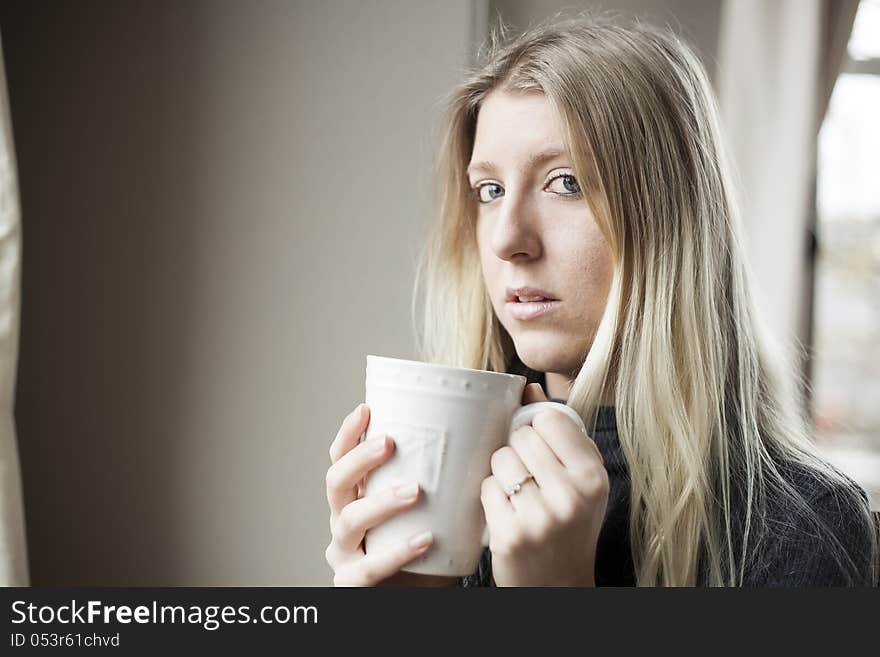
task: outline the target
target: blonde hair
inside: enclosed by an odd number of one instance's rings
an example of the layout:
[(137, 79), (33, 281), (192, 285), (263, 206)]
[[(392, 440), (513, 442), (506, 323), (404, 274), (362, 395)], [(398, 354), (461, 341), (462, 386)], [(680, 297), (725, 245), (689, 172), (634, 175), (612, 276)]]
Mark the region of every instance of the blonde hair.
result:
[[(626, 27), (582, 15), (560, 21), (558, 15), (506, 42), (508, 29), (502, 24), (492, 31), (479, 62), (450, 96), (436, 164), (437, 211), (418, 263), (413, 300), (419, 355), (425, 361), (502, 372), (516, 356), (512, 340), (495, 315), (483, 280), (474, 227), (476, 208), (466, 176), (480, 103), (491, 90), (542, 91), (562, 119), (577, 178), (611, 252), (614, 272), (605, 310), (579, 372), (572, 383), (568, 402), (593, 428), (606, 388), (613, 387), (620, 444), (628, 464), (630, 483), (630, 537), (638, 585), (739, 585), (756, 556), (769, 498), (780, 496), (830, 544), (842, 570), (857, 584), (864, 576), (838, 539), (778, 467), (780, 462), (799, 464), (804, 475), (865, 500), (856, 486), (818, 457), (793, 383), (803, 383), (786, 365), (756, 313), (732, 187), (721, 141), (717, 107), (704, 68), (690, 49), (672, 33), (640, 25)], [(868, 527), (873, 526), (867, 504), (856, 504)]]

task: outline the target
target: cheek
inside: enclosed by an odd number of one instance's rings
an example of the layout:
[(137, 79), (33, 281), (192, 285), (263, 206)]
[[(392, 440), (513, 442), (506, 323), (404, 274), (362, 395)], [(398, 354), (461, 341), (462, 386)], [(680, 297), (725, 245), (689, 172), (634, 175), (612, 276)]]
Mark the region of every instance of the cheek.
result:
[(586, 231), (580, 231), (575, 235), (568, 235), (566, 243), (570, 245), (576, 245), (575, 249), (569, 251), (565, 259), (568, 263), (567, 276), (574, 284), (573, 294), (580, 299), (582, 307), (603, 307), (609, 290), (613, 273), (613, 263), (610, 251), (597, 227)]
[(487, 261), (486, 244), (484, 237), (481, 233), (479, 225), (475, 226), (476, 246), (481, 264), (485, 272), (486, 265)]
[(594, 286), (601, 289), (607, 288), (611, 280), (613, 266), (610, 251), (602, 236), (598, 232), (594, 235), (591, 235), (583, 259), (588, 280), (592, 281)]
[(475, 227), (475, 232), (477, 244), (477, 248), (484, 276), (489, 282), (493, 274), (500, 266), (501, 262), (495, 255), (490, 246), (489, 237), (486, 233), (487, 229), (487, 223), (478, 221)]
[(486, 286), (491, 292), (494, 288), (494, 284), (500, 274), (499, 272), (501, 263), (498, 259), (494, 257), (490, 249), (486, 246), (486, 242), (478, 237), (477, 246), (481, 269), (484, 281)]

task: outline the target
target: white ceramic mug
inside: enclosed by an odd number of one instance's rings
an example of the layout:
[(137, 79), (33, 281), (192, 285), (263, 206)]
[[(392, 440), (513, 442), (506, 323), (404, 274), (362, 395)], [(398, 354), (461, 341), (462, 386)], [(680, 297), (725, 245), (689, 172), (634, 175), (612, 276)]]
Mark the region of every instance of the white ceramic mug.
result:
[(558, 402), (540, 402), (521, 406), (521, 400), (526, 381), (524, 376), (367, 355), (365, 403), (370, 407), (370, 421), (362, 441), (389, 435), (395, 442), (394, 452), (388, 460), (368, 474), (364, 495), (374, 494), (398, 484), (418, 482), (421, 488), (421, 499), (411, 508), (397, 514), (368, 531), (365, 540), (365, 552), (390, 548), (427, 529), (433, 533), (433, 543), (424, 554), (404, 567), (405, 572), (462, 577), (476, 571), (483, 548), (488, 546), (488, 535), (480, 497), (481, 481), (491, 473), (491, 454), (507, 443), (511, 433), (531, 420), (537, 412), (550, 407), (568, 415), (586, 436), (585, 424), (574, 410)]

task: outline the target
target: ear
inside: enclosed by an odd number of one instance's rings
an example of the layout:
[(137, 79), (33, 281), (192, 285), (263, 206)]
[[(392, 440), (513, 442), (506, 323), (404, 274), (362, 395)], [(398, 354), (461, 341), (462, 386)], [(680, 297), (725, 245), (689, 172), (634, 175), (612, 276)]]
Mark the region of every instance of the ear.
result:
[(524, 389), (522, 397), (522, 404), (526, 404), (544, 401), (549, 401), (539, 383), (529, 383)]

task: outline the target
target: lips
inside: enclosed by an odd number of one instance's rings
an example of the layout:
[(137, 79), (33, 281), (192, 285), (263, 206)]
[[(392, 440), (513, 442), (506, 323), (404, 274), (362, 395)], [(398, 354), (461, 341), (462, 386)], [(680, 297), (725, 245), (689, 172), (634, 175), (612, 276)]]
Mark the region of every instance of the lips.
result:
[(550, 292), (540, 288), (529, 286), (522, 286), (514, 288), (506, 288), (506, 307), (509, 314), (512, 318), (522, 321), (530, 320), (545, 314), (551, 311), (560, 305), (561, 301)]
[(560, 300), (551, 293), (537, 287), (525, 286), (521, 286), (514, 288), (507, 287), (506, 292), (506, 301), (516, 303), (545, 302)]
[(506, 308), (509, 314), (513, 319), (522, 321), (531, 320), (543, 315), (553, 310), (562, 303), (558, 300), (546, 300), (535, 302), (523, 302), (515, 301), (506, 303)]

